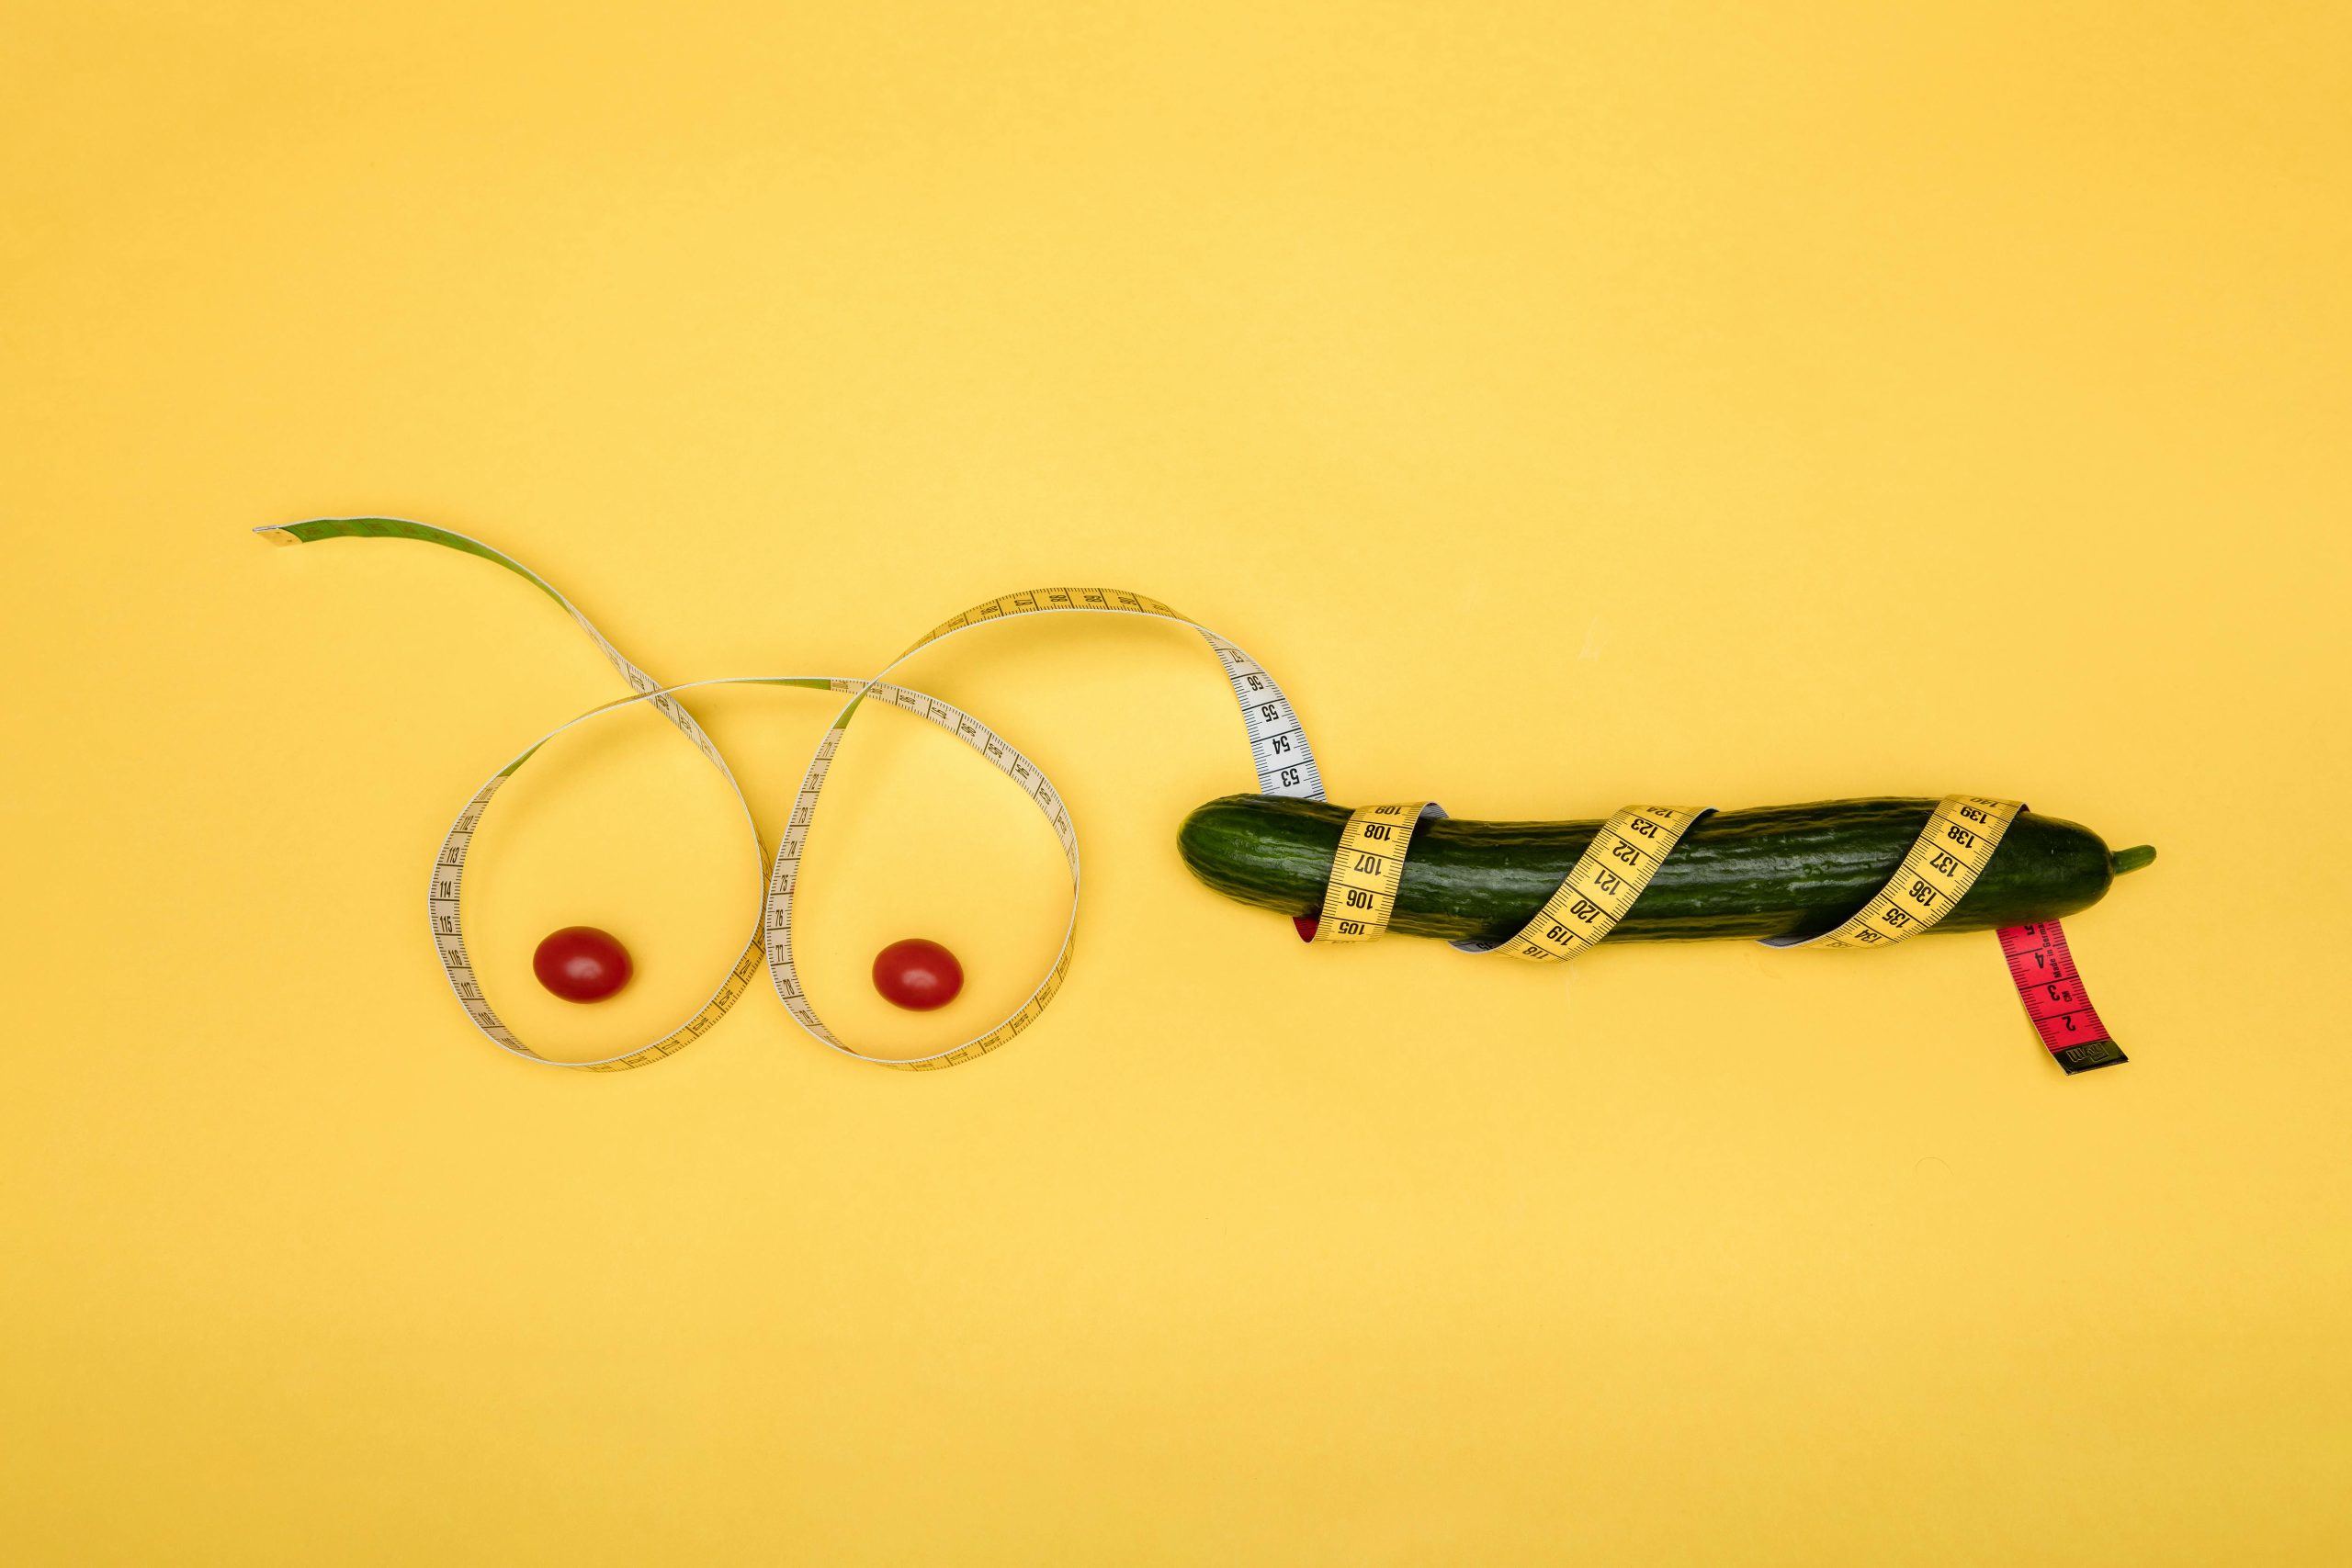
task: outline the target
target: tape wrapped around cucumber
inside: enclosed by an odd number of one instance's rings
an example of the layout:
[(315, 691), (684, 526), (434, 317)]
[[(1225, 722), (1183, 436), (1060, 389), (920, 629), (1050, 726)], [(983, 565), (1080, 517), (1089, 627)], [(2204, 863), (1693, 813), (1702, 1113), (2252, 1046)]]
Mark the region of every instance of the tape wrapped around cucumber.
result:
[[(1971, 807), (1954, 805), (1939, 822), (1938, 799), (1876, 797), (1696, 814), (1600, 940), (1613, 942), (1742, 938), (1791, 946), (1837, 932), (1894, 881), (1915, 846), (1940, 842), (1956, 860), (1965, 838), (1989, 836), (1990, 824), (1958, 816)], [(1386, 931), (1447, 941), (1482, 951), (1505, 945), (1524, 931), (1604, 834), (1605, 820), (1483, 821), (1432, 816), (1410, 823)], [(1195, 878), (1226, 897), (1299, 919), (1333, 920), (1349, 911), (1331, 893), (1336, 857), (1352, 812), (1329, 803), (1238, 794), (1203, 804), (1181, 826), (1179, 851)], [(2118, 874), (2148, 863), (2155, 852), (2143, 845), (2115, 852), (2087, 827), (2022, 810), (2007, 820), (1968, 887), (1943, 908), (1941, 887), (1896, 890), (1904, 934), (1987, 931), (2071, 916), (2098, 902)], [(1626, 849), (1596, 869), (1622, 885), (1657, 839), (1626, 835)], [(1589, 903), (1605, 908), (1621, 886), (1600, 885)]]

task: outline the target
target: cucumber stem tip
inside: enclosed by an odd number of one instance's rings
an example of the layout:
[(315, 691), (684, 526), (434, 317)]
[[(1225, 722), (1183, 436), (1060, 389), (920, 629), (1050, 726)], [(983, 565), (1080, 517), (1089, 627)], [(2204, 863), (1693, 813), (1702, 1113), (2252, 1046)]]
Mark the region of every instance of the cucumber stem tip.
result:
[(2151, 863), (2156, 857), (2156, 851), (2152, 845), (2139, 845), (2117, 851), (2110, 855), (2110, 868), (2113, 874), (2120, 875), (2140, 869)]

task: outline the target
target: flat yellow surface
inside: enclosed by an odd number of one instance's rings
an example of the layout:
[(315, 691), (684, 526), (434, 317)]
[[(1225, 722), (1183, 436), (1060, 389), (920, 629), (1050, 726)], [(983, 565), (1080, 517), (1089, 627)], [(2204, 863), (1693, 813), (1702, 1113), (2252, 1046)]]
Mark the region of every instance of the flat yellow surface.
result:
[[(2340, 1564), (2352, 1543), (2352, 1181), (2346, 1179), (2346, 653), (2352, 23), (2337, 6), (493, 6), (10, 5), (0, 70), (0, 497), (8, 1060), (0, 1086), (0, 1556), (12, 1563)], [(975, 633), (907, 671), (1031, 748), (1075, 807), (1089, 867), (1074, 978), (1040, 1027), (981, 1064), (920, 1077), (837, 1059), (760, 991), (683, 1056), (617, 1078), (547, 1071), (474, 1036), (429, 959), (420, 905), (432, 845), (478, 780), (617, 683), (552, 605), (482, 562), (397, 542), (264, 549), (251, 525), (351, 511), (406, 513), (489, 538), (546, 572), (657, 675), (863, 672), (966, 604), (1029, 584), (1107, 582), (1159, 595), (1241, 642), (1292, 687), (1341, 803), (1434, 796), (1461, 817), (1597, 817), (1630, 800), (1747, 805), (1883, 793), (2011, 795), (2164, 855), (2070, 931), (2130, 1066), (2064, 1080), (2029, 1034), (1990, 937), (1935, 937), (1883, 955), (1613, 946), (1562, 971), (1404, 940), (1328, 951), (1193, 884), (1172, 852), (1182, 812), (1251, 778), (1215, 660), (1178, 628), (1093, 623)], [(624, 720), (567, 739), (525, 773), (483, 849), (475, 940), (500, 999), (551, 1051), (634, 1044), (699, 1001), (752, 920), (756, 864), (710, 772), (673, 736)], [(1048, 962), (1068, 885), (1042, 824), (982, 766), (914, 724), (855, 726), (810, 867), (812, 987), (845, 1032), (898, 1050), (968, 1032)], [(707, 704), (772, 833), (831, 705), (786, 692)], [(622, 933), (642, 978), (601, 1012), (539, 997), (526, 969), (538, 933), (581, 920)], [(882, 942), (921, 932), (962, 953), (973, 989), (946, 1017), (889, 1016), (862, 977)]]

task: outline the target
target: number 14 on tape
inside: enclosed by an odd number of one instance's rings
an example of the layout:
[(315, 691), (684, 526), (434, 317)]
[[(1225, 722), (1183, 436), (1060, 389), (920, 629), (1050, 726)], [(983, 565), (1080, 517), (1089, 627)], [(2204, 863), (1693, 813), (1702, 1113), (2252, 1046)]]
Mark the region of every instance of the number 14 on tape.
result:
[(2058, 920), (2001, 928), (1998, 937), (2016, 987), (2038, 1035), (2067, 1075), (2123, 1063), (2128, 1059), (2105, 1029), (2084, 987)]

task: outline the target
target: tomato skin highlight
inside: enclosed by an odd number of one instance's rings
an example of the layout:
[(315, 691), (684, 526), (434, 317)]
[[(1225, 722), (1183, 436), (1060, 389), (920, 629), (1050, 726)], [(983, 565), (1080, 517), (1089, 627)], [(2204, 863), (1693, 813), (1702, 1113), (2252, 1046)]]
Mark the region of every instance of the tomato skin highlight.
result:
[(538, 944), (533, 958), (533, 971), (544, 988), (564, 1000), (585, 1003), (602, 1000), (618, 992), (633, 976), (633, 965), (627, 949), (609, 933), (591, 926), (570, 926), (552, 932)]
[(954, 954), (939, 943), (924, 939), (904, 939), (888, 944), (876, 954), (872, 968), (872, 980), (878, 993), (898, 1007), (912, 1010), (932, 1010), (952, 1002), (960, 992), (964, 979), (963, 968)]

